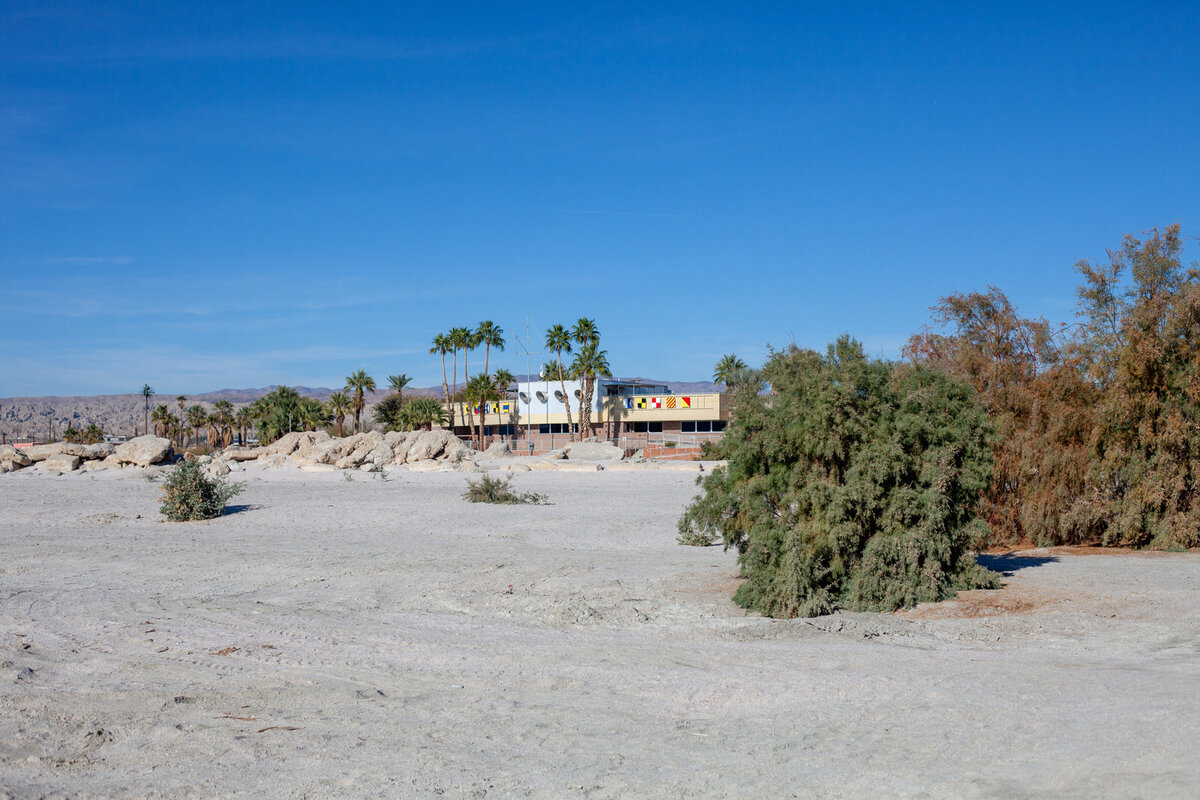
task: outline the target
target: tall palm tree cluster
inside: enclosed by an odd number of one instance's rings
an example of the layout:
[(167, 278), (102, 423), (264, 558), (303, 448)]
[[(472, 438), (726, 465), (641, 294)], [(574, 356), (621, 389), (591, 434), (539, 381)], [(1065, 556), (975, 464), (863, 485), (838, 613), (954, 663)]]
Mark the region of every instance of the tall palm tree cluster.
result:
[[(363, 431), (368, 397), (378, 389), (375, 379), (360, 368), (346, 377), (344, 388), (331, 394), (325, 403), (301, 395), (294, 389), (283, 385), (246, 406), (235, 407), (227, 399), (213, 403), (211, 409), (199, 404), (187, 405), (187, 395), (175, 396), (175, 408), (165, 402), (151, 409), (150, 400), (156, 394), (148, 383), (142, 387), (146, 430), (172, 440), (181, 449), (201, 446), (201, 437), (209, 447), (245, 445), (255, 429), (261, 442), (270, 442), (289, 432), (327, 429), (339, 438), (347, 434), (348, 426), (355, 434)], [(456, 424), (459, 403), (474, 440), (482, 444), (486, 404), (507, 398), (516, 383), (516, 375), (504, 368), (490, 372), (491, 350), (504, 351), (506, 344), (502, 327), (487, 319), (474, 327), (455, 327), (434, 337), (429, 352), (441, 358), (445, 405), (430, 397), (403, 397), (413, 380), (408, 374), (389, 375), (387, 387), (393, 393), (373, 405), (373, 422), (388, 430), (417, 430)], [(579, 431), (591, 431), (591, 399), (597, 377), (611, 375), (606, 351), (599, 349), (599, 332), (593, 320), (581, 318), (570, 328), (555, 324), (546, 333), (546, 348), (555, 352), (556, 360), (547, 364), (544, 372), (559, 381), (571, 428), (571, 410), (565, 380), (579, 380), (583, 386), (578, 398)], [(483, 348), (483, 370), (472, 376), (469, 366), (471, 354)], [(563, 352), (575, 356), (569, 364), (563, 363)], [(461, 390), (458, 361), (462, 355)], [(446, 356), (450, 356), (451, 369), (448, 376)]]
[[(606, 351), (600, 348), (600, 333), (594, 321), (588, 318), (580, 318), (571, 329), (556, 323), (547, 330), (544, 342), (547, 351), (555, 352), (555, 360), (543, 364), (542, 373), (549, 380), (557, 380), (560, 384), (560, 392), (567, 415), (570, 440), (582, 439), (590, 435), (592, 403), (597, 377), (611, 377), (611, 370)], [(573, 424), (569, 397), (565, 384), (568, 379), (580, 381), (581, 387), (578, 393), (578, 428)], [(565, 365), (563, 361), (563, 353), (573, 354), (573, 360)]]
[[(440, 356), (443, 376), (443, 389), (446, 406), (449, 410), (448, 423), (452, 429), (455, 424), (456, 403), (463, 403), (473, 438), (482, 443), (484, 407), (486, 403), (506, 398), (516, 378), (509, 370), (501, 369), (492, 374), (490, 370), (490, 350), (503, 351), (506, 345), (503, 328), (486, 319), (473, 328), (456, 326), (445, 333), (439, 333), (433, 338), (429, 353)], [(484, 370), (472, 377), (469, 370), (469, 354), (480, 347), (484, 347)], [(461, 351), (463, 358), (463, 392), (458, 391), (458, 356)], [(446, 355), (451, 355), (452, 370), (450, 380), (446, 376)]]

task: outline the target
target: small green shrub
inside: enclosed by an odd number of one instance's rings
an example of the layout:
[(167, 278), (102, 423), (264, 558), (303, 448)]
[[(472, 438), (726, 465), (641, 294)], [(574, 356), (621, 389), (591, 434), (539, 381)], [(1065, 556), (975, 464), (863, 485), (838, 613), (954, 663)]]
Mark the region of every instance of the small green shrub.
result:
[(547, 496), (531, 492), (521, 493), (514, 491), (511, 487), (511, 477), (503, 479), (495, 478), (485, 475), (478, 481), (467, 480), (468, 489), (463, 494), (464, 499), (473, 502), (483, 502), (497, 504), (544, 504), (547, 500)]
[(222, 514), (229, 499), (243, 491), (246, 484), (238, 483), (227, 483), (221, 479), (208, 477), (195, 460), (183, 460), (169, 473), (163, 486), (164, 496), (160, 511), (168, 520), (178, 522), (211, 519)]
[(675, 448), (679, 445), (674, 441), (665, 441), (663, 446), (666, 448)]
[(726, 456), (720, 442), (708, 441), (703, 441), (700, 445), (700, 458), (697, 460), (724, 460)]

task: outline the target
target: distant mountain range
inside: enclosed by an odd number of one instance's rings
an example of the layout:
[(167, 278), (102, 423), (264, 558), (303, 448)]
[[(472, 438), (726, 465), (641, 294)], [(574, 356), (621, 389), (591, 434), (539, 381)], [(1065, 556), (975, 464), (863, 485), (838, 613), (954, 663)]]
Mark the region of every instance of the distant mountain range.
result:
[[(80, 430), (93, 422), (109, 433), (124, 434), (143, 433), (144, 399), (139, 393), (114, 395), (17, 397), (0, 398), (0, 430), (10, 441), (28, 437), (43, 440), (60, 437), (69, 424)], [(200, 405), (211, 409), (216, 401), (227, 400), (236, 406), (249, 403), (279, 387), (268, 386), (248, 389), (225, 389), (187, 396), (186, 405)], [(679, 382), (636, 378), (630, 379), (668, 385), (674, 393), (706, 393), (720, 390), (717, 384), (703, 381)], [(329, 387), (294, 387), (300, 394), (324, 401), (336, 390)], [(406, 389), (405, 396), (443, 397), (442, 386)], [(151, 410), (161, 403), (176, 409), (175, 395), (157, 394), (151, 398)], [(391, 394), (389, 390), (367, 394), (368, 408)]]

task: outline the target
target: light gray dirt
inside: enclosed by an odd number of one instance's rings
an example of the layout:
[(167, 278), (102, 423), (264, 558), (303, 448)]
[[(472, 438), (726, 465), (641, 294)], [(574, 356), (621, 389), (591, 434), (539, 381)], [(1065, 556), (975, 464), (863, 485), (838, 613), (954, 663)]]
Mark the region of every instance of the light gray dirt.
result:
[(86, 476), (0, 475), (0, 797), (186, 797), (1180, 797), (1200, 795), (1200, 555), (1030, 555), (989, 560), (1010, 574), (1007, 588), (897, 615), (845, 614), (797, 622), (748, 617), (728, 600), (737, 583), (734, 553), (676, 546), (674, 521), (695, 490), (692, 474), (665, 472), (520, 473), (513, 488), (549, 494), (552, 506), (469, 505), (459, 497), (470, 474), (394, 472), (390, 477), (255, 470), (232, 515), (204, 523), (160, 523), (157, 487), (128, 469)]

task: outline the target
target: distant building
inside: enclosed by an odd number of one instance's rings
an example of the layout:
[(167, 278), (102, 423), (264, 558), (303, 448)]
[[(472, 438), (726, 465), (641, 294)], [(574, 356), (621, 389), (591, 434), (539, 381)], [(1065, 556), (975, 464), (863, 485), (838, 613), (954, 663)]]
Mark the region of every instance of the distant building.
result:
[[(666, 385), (612, 378), (597, 378), (591, 404), (591, 427), (583, 436), (604, 439), (630, 450), (672, 445), (678, 448), (697, 448), (701, 442), (722, 439), (728, 418), (728, 397), (720, 393), (675, 394)], [(470, 437), (470, 424), (479, 424), (482, 412), (484, 447), (495, 441), (507, 441), (517, 452), (530, 448), (540, 451), (561, 447), (568, 442), (568, 416), (566, 402), (570, 403), (570, 428), (579, 431), (580, 381), (565, 381), (566, 397), (562, 382), (551, 380), (519, 382), (506, 399), (488, 402), (483, 409), (469, 409), (462, 403), (454, 404), (454, 432), (462, 438)]]

